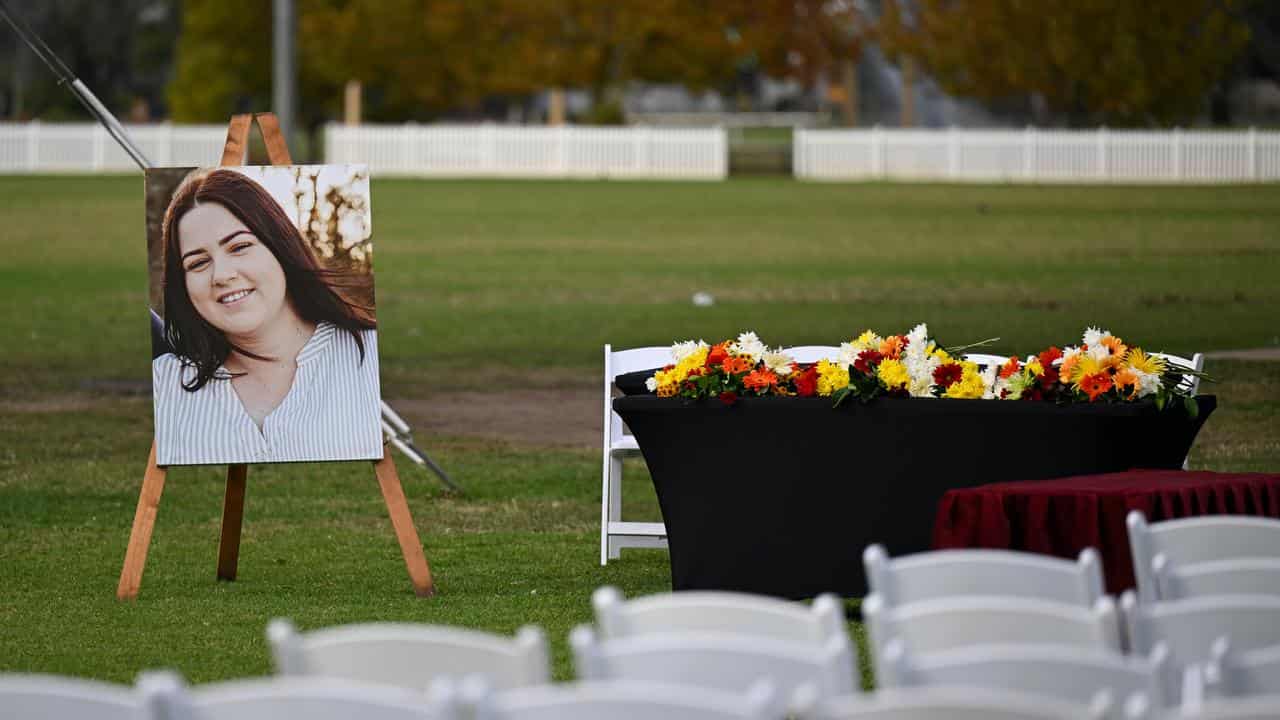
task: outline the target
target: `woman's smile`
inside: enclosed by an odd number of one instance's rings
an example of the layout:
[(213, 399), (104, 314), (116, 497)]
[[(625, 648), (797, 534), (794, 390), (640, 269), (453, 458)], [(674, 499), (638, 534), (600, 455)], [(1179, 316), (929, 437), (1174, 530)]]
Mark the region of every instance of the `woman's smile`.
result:
[(246, 298), (253, 292), (253, 289), (244, 289), (227, 293), (219, 296), (217, 301), (221, 304), (225, 306), (233, 305)]

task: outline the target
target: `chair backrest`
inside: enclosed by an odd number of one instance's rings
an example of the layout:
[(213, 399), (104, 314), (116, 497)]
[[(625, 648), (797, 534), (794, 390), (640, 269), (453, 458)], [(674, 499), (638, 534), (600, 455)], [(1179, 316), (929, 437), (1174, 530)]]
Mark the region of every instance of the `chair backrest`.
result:
[(462, 628), (404, 623), (377, 623), (345, 625), (299, 634), (288, 620), (273, 620), (267, 630), (277, 673), (284, 675), (320, 675), (387, 684), (422, 691), (435, 677), (482, 674), (493, 687), (504, 688), (548, 683), (551, 678), (547, 644), (542, 631), (533, 625), (524, 627), (512, 638)]
[(669, 720), (763, 720), (778, 717), (773, 693), (768, 683), (759, 683), (744, 694), (731, 694), (692, 686), (629, 682), (582, 682), (569, 684), (515, 689), (494, 693), (464, 689), (465, 699), (475, 720), (646, 720), (654, 718)]
[(1089, 704), (1073, 703), (1054, 698), (984, 688), (947, 686), (919, 689), (878, 690), (874, 693), (841, 697), (821, 702), (806, 716), (818, 720), (1058, 720), (1109, 717), (1116, 702), (1105, 692), (1100, 692)]
[(840, 350), (837, 346), (817, 345), (809, 345), (805, 346), (795, 346), (781, 349), (781, 352), (791, 357), (795, 362), (807, 364), (814, 363), (824, 359), (833, 361), (838, 357)]
[(1115, 699), (1142, 693), (1155, 708), (1171, 707), (1176, 704), (1181, 677), (1173, 673), (1168, 661), (1168, 652), (1161, 646), (1146, 659), (1106, 652), (1049, 646), (988, 645), (937, 652), (921, 656), (908, 653), (900, 640), (892, 640), (886, 650), (884, 665), (877, 668), (877, 687), (971, 686), (1041, 695), (1083, 704), (1090, 703), (1100, 689), (1107, 689)]
[(656, 633), (691, 632), (719, 632), (823, 646), (834, 636), (846, 636), (843, 604), (836, 595), (822, 594), (809, 606), (776, 598), (732, 592), (698, 591), (663, 593), (625, 600), (617, 588), (605, 586), (593, 592), (592, 600), (599, 637), (604, 640)]
[(863, 560), (870, 590), (891, 608), (918, 601), (959, 596), (1004, 596), (1055, 601), (1090, 609), (1104, 593), (1101, 563), (1097, 552), (1090, 547), (1082, 551), (1075, 562), (1036, 554), (996, 550), (947, 550), (921, 553), (890, 559), (883, 545), (873, 544), (864, 549)]
[(1216, 639), (1210, 650), (1210, 657), (1204, 668), (1204, 677), (1207, 693), (1214, 697), (1241, 697), (1263, 695), (1280, 695), (1280, 645), (1242, 652), (1234, 651), (1228, 638), (1224, 636)]
[(596, 681), (628, 681), (690, 685), (727, 692), (745, 692), (760, 680), (767, 679), (788, 705), (795, 696), (828, 697), (853, 691), (856, 674), (854, 651), (846, 637), (834, 636), (822, 648), (810, 643), (785, 642), (768, 638), (711, 633), (656, 633), (601, 641), (588, 625), (573, 629), (569, 639), (579, 679)]
[[(1153, 351), (1150, 355), (1164, 359), (1167, 363), (1199, 372), (1203, 372), (1204, 364), (1204, 354), (1196, 353), (1190, 358), (1172, 354)], [(1200, 377), (1193, 375), (1183, 375), (1179, 387), (1184, 391), (1193, 396), (1197, 394), (1200, 382)]]
[(962, 356), (964, 360), (973, 362), (986, 367), (1001, 367), (1010, 359), (1006, 356), (1002, 356), (993, 354), (979, 353), (966, 353)]
[(1247, 558), (1214, 561), (1180, 566), (1175, 566), (1161, 553), (1156, 555), (1152, 563), (1152, 572), (1155, 582), (1157, 600), (1161, 602), (1213, 595), (1267, 595), (1280, 597), (1280, 558)]
[(672, 362), (671, 348), (653, 346), (614, 351), (607, 343), (604, 347), (604, 416), (607, 442), (610, 447), (623, 437), (625, 430), (621, 419), (612, 409), (612, 403), (614, 382), (619, 375), (645, 370), (662, 368)]
[(906, 651), (915, 654), (925, 654), (968, 646), (1021, 644), (1071, 647), (1102, 652), (1121, 652), (1118, 618), (1114, 603), (1109, 597), (1100, 598), (1091, 609), (1031, 599), (996, 597), (957, 597), (923, 601), (888, 609), (875, 593), (864, 600), (862, 609), (869, 636), (871, 654), (877, 670), (888, 661), (885, 655), (891, 640), (900, 639)]
[(361, 683), (332, 678), (275, 678), (232, 681), (188, 688), (178, 675), (168, 672), (143, 673), (138, 682), (139, 691), (156, 711), (156, 717), (165, 720), (275, 720), (297, 718), (312, 720), (455, 720), (459, 717), (452, 682), (436, 682), (425, 694), (383, 685)]
[(1141, 511), (1131, 511), (1127, 517), (1128, 534), (1138, 591), (1144, 602), (1153, 602), (1158, 598), (1157, 583), (1153, 573), (1153, 563), (1157, 554), (1164, 554), (1166, 562), (1178, 567), (1221, 560), (1237, 560), (1247, 558), (1280, 558), (1280, 519), (1235, 515), (1212, 515), (1173, 520), (1148, 525)]
[(1175, 668), (1209, 660), (1210, 649), (1217, 638), (1227, 636), (1239, 650), (1252, 650), (1280, 644), (1280, 598), (1254, 595), (1233, 595), (1207, 596), (1166, 603), (1140, 603), (1135, 593), (1127, 591), (1121, 596), (1121, 605), (1127, 626), (1130, 647), (1133, 652), (1150, 653), (1158, 642), (1167, 645)]
[(46, 720), (77, 720), (91, 717), (95, 720), (141, 720), (153, 715), (144, 710), (144, 701), (131, 687), (51, 674), (0, 674), (0, 716), (17, 720), (31, 719)]

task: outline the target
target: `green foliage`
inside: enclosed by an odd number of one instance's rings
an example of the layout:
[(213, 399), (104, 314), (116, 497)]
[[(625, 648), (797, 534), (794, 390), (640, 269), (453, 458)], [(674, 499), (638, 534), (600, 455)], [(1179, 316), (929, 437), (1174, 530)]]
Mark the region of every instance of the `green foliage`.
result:
[(173, 79), (168, 91), (172, 120), (185, 123), (224, 122), (234, 113), (270, 108), (272, 71), (271, 60), (271, 10), (269, 4), (261, 3), (251, 8), (218, 0), (188, 0), (183, 6), (182, 29), (176, 54), (177, 60)]
[(909, 3), (895, 0), (886, 3), (880, 29), (881, 41), (891, 54), (910, 56), (920, 61), (949, 93), (989, 100), (1038, 94), (1052, 111), (1067, 115), (1074, 124), (1150, 125), (1186, 122), (1200, 110), (1204, 97), (1247, 43), (1250, 31), (1237, 14), (1248, 0), (1170, 0), (1154, 3), (1137, 0), (1087, 0), (1049, 4), (1004, 0), (923, 0)]

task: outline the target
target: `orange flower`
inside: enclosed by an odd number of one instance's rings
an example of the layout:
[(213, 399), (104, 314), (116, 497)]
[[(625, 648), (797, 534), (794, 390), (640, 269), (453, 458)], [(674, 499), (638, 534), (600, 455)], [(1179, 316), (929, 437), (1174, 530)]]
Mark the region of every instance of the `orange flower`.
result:
[(743, 383), (746, 388), (759, 390), (763, 392), (772, 386), (776, 386), (778, 379), (777, 375), (772, 371), (766, 368), (753, 371), (744, 378)]
[(1131, 369), (1127, 367), (1123, 367), (1116, 372), (1113, 378), (1113, 381), (1117, 389), (1125, 387), (1130, 388), (1129, 396), (1137, 391), (1138, 378), (1135, 372)]
[(1083, 377), (1078, 387), (1089, 396), (1090, 402), (1094, 402), (1098, 397), (1112, 388), (1112, 381), (1110, 376), (1105, 372), (1100, 372)]
[(1108, 348), (1112, 356), (1117, 356), (1122, 357), (1126, 354), (1127, 348), (1121, 339), (1112, 335), (1107, 335), (1100, 340), (1101, 344)]
[(1010, 357), (1000, 369), (998, 374), (1000, 378), (1007, 379), (1020, 370), (1021, 366), (1019, 360), (1015, 357)]
[(749, 358), (740, 356), (729, 356), (722, 363), (722, 367), (725, 372), (731, 374), (738, 374), (750, 372), (755, 365)]
[(727, 349), (731, 341), (725, 341), (714, 345), (709, 351), (705, 363), (705, 367), (712, 367), (723, 362), (728, 358), (728, 353)]
[(891, 359), (900, 359), (902, 352), (906, 345), (906, 337), (899, 335), (895, 335), (884, 339), (879, 346), (878, 352), (886, 358)]
[(1082, 354), (1076, 354), (1064, 359), (1059, 369), (1059, 376), (1065, 382), (1070, 382), (1076, 366)]

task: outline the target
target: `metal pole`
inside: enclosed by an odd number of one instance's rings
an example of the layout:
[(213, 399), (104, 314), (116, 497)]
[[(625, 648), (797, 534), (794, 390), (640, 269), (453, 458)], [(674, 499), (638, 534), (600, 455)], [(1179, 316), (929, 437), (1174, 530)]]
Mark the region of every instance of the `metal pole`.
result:
[(293, 0), (273, 0), (273, 109), (279, 121), (281, 130), (287, 144), (293, 145), (294, 115), (296, 78), (295, 67), (295, 16)]

